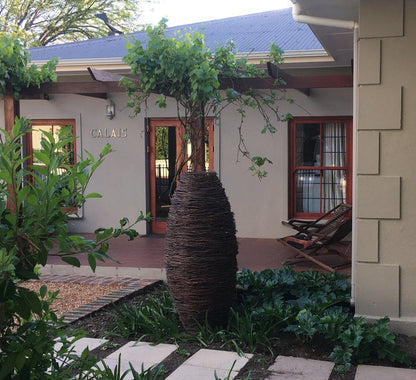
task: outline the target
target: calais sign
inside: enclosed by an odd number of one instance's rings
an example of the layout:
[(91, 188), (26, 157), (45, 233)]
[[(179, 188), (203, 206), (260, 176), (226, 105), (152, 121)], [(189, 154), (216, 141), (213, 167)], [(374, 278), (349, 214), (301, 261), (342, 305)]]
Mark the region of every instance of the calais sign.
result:
[(90, 133), (93, 138), (126, 138), (127, 136), (127, 128), (116, 128), (110, 129), (106, 128), (98, 129), (100, 128), (95, 128), (90, 130)]

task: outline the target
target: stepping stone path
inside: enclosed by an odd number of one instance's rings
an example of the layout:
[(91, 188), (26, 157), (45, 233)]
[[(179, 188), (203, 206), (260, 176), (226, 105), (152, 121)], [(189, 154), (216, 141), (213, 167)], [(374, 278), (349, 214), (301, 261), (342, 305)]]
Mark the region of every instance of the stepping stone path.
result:
[[(215, 373), (217, 378), (231, 380), (235, 378), (240, 370), (246, 365), (253, 355), (247, 354), (240, 356), (235, 352), (215, 350), (201, 349), (189, 358), (168, 376), (166, 380), (215, 380)], [(278, 356), (273, 364), (268, 368), (269, 374), (265, 374), (265, 380), (328, 380), (334, 366), (332, 362), (282, 356)], [(104, 361), (110, 368), (114, 368), (118, 363), (119, 355), (121, 355), (121, 367), (122, 371), (129, 369), (129, 361), (137, 371), (141, 372), (142, 367), (146, 369), (161, 362), (177, 349), (177, 345), (165, 344), (152, 345), (144, 342), (137, 343), (129, 342), (105, 358)], [(378, 366), (358, 365), (354, 380), (416, 380), (416, 370)], [(79, 356), (87, 346), (90, 351), (106, 343), (105, 339), (82, 338), (73, 343), (74, 352)], [(134, 377), (125, 376), (125, 380), (131, 379)]]
[[(170, 344), (160, 344), (153, 346), (148, 343), (142, 342), (137, 343), (133, 342), (129, 342), (105, 358), (104, 362), (113, 370), (118, 363), (119, 356), (121, 355), (121, 372), (128, 370), (130, 368), (129, 363), (133, 365), (134, 369), (140, 373), (142, 369), (145, 370), (161, 362), (177, 349), (177, 346)], [(129, 379), (128, 375), (125, 379)]]
[(215, 350), (201, 349), (189, 358), (170, 375), (166, 380), (182, 380), (187, 379), (210, 380), (215, 379), (215, 372), (218, 378), (225, 378), (229, 375), (228, 379), (233, 379), (249, 360), (253, 355), (245, 353), (243, 357), (234, 352)]
[(333, 362), (315, 360), (293, 357), (278, 356), (273, 365), (267, 369), (272, 373), (267, 379), (268, 380), (328, 380), (334, 366)]

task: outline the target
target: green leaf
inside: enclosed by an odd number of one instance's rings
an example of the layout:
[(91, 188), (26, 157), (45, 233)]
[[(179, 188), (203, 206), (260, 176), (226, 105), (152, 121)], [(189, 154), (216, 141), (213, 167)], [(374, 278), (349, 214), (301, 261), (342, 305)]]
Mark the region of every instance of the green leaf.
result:
[(42, 310), (41, 303), (38, 297), (34, 292), (22, 287), (17, 287), (18, 292), (20, 295), (25, 304), (31, 312), (33, 312), (37, 314), (41, 314)]
[(47, 287), (46, 285), (42, 285), (39, 291), (41, 297), (44, 298), (46, 296), (47, 292)]
[(98, 193), (94, 192), (93, 193), (89, 193), (89, 194), (85, 196), (85, 199), (96, 198), (102, 198), (102, 195)]
[(94, 231), (95, 234), (97, 242), (99, 242), (108, 238), (112, 235), (114, 231), (113, 228), (103, 229), (105, 228), (101, 228)]
[(17, 206), (20, 207), (20, 206), (26, 199), (27, 198), (30, 191), (30, 187), (28, 186), (24, 186), (24, 187), (18, 190), (17, 195)]
[(94, 255), (90, 253), (89, 255), (88, 253), (88, 262), (90, 267), (95, 274), (96, 264), (96, 259)]
[(61, 258), (62, 260), (63, 261), (71, 265), (76, 267), (80, 267), (80, 263), (79, 259), (76, 258), (71, 256), (66, 256)]

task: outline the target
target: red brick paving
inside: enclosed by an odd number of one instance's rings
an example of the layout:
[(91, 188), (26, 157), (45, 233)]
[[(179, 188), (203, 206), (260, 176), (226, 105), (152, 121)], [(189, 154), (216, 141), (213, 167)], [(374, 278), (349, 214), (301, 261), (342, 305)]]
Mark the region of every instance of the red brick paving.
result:
[[(97, 261), (97, 266), (108, 267), (158, 268), (165, 268), (165, 242), (164, 237), (146, 236), (141, 236), (129, 242), (127, 237), (123, 236), (112, 240), (109, 245), (108, 255), (119, 262), (118, 263), (108, 260), (104, 262)], [(245, 238), (238, 238), (239, 252), (237, 258), (239, 270), (246, 268), (255, 271), (259, 271), (272, 268), (273, 269), (282, 267), (282, 263), (287, 259), (292, 256), (293, 252), (289, 249), (281, 244), (275, 239)], [(302, 270), (309, 269), (318, 269), (315, 265), (309, 262), (305, 262), (296, 266), (296, 269)], [(47, 264), (64, 264), (59, 257), (49, 256)], [(82, 265), (88, 265), (86, 256), (79, 256)], [(94, 234), (82, 234), (88, 238), (93, 238)], [(345, 268), (342, 272), (350, 272), (350, 268)]]

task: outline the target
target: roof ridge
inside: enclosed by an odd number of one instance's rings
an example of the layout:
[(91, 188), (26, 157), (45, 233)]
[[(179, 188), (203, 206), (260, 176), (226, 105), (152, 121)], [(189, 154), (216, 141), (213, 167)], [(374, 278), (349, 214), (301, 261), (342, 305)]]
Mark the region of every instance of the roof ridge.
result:
[(185, 27), (194, 25), (207, 24), (226, 21), (226, 20), (237, 19), (243, 19), (249, 17), (263, 15), (270, 13), (279, 13), (285, 11), (291, 10), (292, 8), (288, 7), (290, 8), (287, 8), (272, 10), (261, 12), (251, 13), (242, 15), (234, 16), (227, 17), (218, 19), (202, 21), (188, 24), (184, 24), (170, 27), (167, 28), (167, 30), (172, 30), (170, 29)]

